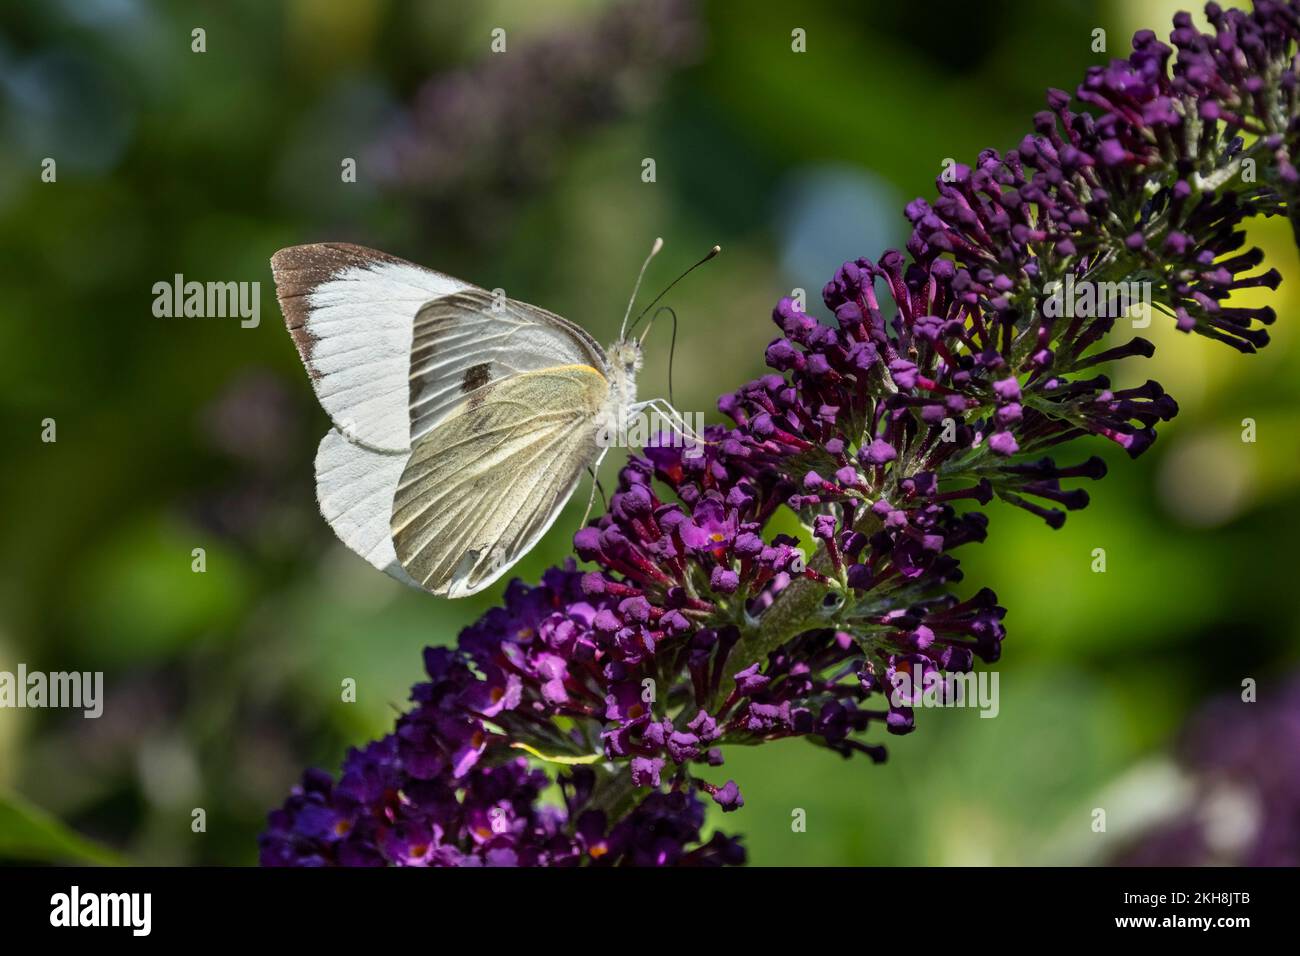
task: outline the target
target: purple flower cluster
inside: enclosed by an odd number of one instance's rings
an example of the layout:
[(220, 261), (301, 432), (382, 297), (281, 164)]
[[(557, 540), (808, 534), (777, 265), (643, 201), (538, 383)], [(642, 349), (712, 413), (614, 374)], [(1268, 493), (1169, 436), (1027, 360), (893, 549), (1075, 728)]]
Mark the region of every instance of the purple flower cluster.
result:
[(518, 757), (493, 767), (477, 769), (455, 783), (414, 779), (404, 772), (391, 736), (350, 754), (338, 784), (322, 771), (308, 771), (283, 807), (273, 812), (260, 842), (263, 866), (564, 866), (568, 865), (711, 866), (742, 864), (746, 855), (739, 843), (716, 832), (707, 843), (699, 839), (705, 816), (703, 803), (684, 792), (650, 793), (610, 826), (606, 811), (584, 807), (594, 789), (594, 772), (584, 767), (558, 779), (567, 799), (564, 808), (537, 805), (539, 796), (551, 782), (545, 772), (528, 769), (526, 758)]
[(585, 715), (582, 674), (554, 668), (542, 645), (565, 640), (564, 633), (588, 626), (595, 609), (580, 606), (577, 571), (551, 570), (544, 585), (528, 589), (513, 584), (506, 608), (493, 613), (498, 642), (486, 644), (486, 620), (465, 633), (460, 649), (428, 648), (424, 658), (429, 680), (412, 688), (413, 709), (398, 720), (394, 733), (349, 753), (337, 782), (321, 771), (309, 770), (283, 807), (273, 812), (260, 844), (263, 865), (392, 865), (415, 866), (538, 865), (718, 865), (744, 862), (744, 849), (720, 833), (701, 841), (705, 807), (695, 795), (679, 789), (640, 796), (629, 786), (597, 787), (603, 772), (579, 764), (557, 778), (564, 805), (545, 805), (538, 798), (553, 782), (545, 771), (530, 768), (524, 750), (515, 746), (521, 738), (543, 742), (557, 753), (548, 755), (557, 766), (585, 746), (580, 733), (562, 734), (550, 720), (558, 711), (551, 704), (571, 691), (576, 702), (565, 711)]
[[(1272, 310), (1237, 308), (1226, 301), (1236, 289), (1278, 284), (1258, 250), (1241, 251), (1245, 218), (1287, 212), (1296, 174), (1292, 164), (1297, 6), (1261, 2), (1253, 14), (1206, 8), (1216, 33), (1202, 36), (1180, 15), (1168, 46), (1141, 32), (1130, 57), (1090, 71), (1075, 98), (1054, 90), (1031, 135), (1006, 154), (984, 151), (974, 169), (958, 165), (939, 178), (937, 200), (908, 205), (913, 232), (906, 251), (845, 263), (822, 292), (836, 324), (823, 324), (786, 298), (772, 314), (780, 333), (765, 352), (771, 373), (719, 399), (733, 425), (709, 427), (702, 456), (667, 443), (628, 460), (606, 513), (575, 536), (575, 550), (594, 570), (556, 569), (537, 588), (511, 583), (504, 603), (462, 634), (456, 650), (429, 651), (429, 677), (393, 736), (352, 757), (338, 785), (313, 776), (274, 818), (263, 849), (269, 860), (346, 862), (341, 849), (402, 862), (383, 847), (399, 823), (412, 824), (426, 854), (446, 846), (446, 861), (737, 862), (744, 854), (721, 835), (699, 846), (703, 793), (728, 812), (744, 805), (738, 785), (718, 772), (724, 747), (799, 735), (841, 754), (885, 758), (872, 729), (898, 734), (913, 730), (916, 695), (895, 677), (966, 671), (1000, 656), (1004, 611), (988, 588), (958, 597), (962, 574), (954, 549), (986, 538), (984, 507), (996, 496), (1058, 526), (1089, 499), (1076, 482), (1104, 477), (1101, 458), (1060, 464), (1044, 452), (1083, 435), (1101, 435), (1137, 457), (1178, 407), (1157, 383), (1116, 390), (1096, 366), (1154, 352), (1141, 337), (1113, 346), (1106, 339), (1126, 317), (1107, 310), (1059, 310), (1064, 285), (1144, 285), (1179, 326), (1249, 352), (1265, 344)], [(543, 762), (580, 767), (567, 780), (565, 810), (537, 810), (534, 798), (546, 775), (525, 770), (521, 750)], [(798, 537), (769, 531), (778, 509), (789, 509), (805, 531)], [(482, 829), (490, 808), (500, 809), (505, 830)]]
[[(1292, 162), (1297, 76), (1293, 55), (1300, 32), (1295, 5), (1264, 1), (1250, 14), (1206, 5), (1215, 34), (1198, 33), (1187, 13), (1177, 14), (1168, 46), (1147, 30), (1134, 36), (1132, 56), (1090, 69), (1075, 98), (1094, 112), (1072, 110), (1070, 94), (1055, 89), (1017, 149), (1002, 154), (984, 150), (973, 169), (958, 165), (949, 183), (941, 178), (937, 202), (914, 201), (906, 211), (915, 228), (907, 249), (924, 267), (950, 257), (937, 281), (949, 282), (960, 303), (983, 307), (984, 320), (969, 343), (972, 353), (996, 352), (1017, 362), (1007, 368), (1043, 379), (1081, 367), (1082, 354), (1113, 325), (1080, 318), (1060, 329), (1039, 309), (1047, 283), (1064, 279), (1143, 280), (1151, 285), (1157, 306), (1175, 317), (1179, 330), (1195, 331), (1248, 353), (1267, 343), (1273, 310), (1232, 308), (1222, 304), (1234, 289), (1278, 285), (1277, 270), (1247, 275), (1262, 261), (1258, 248), (1234, 256), (1245, 238), (1238, 228), (1244, 219), (1286, 211), (1298, 177)], [(961, 317), (940, 312), (931, 328)]]

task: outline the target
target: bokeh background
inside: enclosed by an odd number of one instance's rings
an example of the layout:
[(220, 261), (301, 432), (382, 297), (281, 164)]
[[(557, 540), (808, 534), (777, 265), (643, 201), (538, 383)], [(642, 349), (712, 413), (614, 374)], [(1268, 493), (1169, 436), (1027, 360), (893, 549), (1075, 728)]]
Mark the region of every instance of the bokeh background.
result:
[[(267, 260), (281, 246), (329, 239), (368, 244), (558, 311), (611, 341), (641, 258), (655, 235), (667, 241), (646, 282), (653, 292), (717, 241), (725, 252), (671, 294), (681, 320), (674, 370), (677, 405), (717, 420), (714, 398), (761, 371), (773, 303), (799, 286), (820, 311), (819, 290), (841, 261), (902, 244), (905, 201), (931, 192), (942, 161), (1018, 143), (1049, 86), (1073, 88), (1087, 66), (1124, 51), (1135, 28), (1166, 32), (1176, 5), (1152, 0), (919, 4), (612, 2), (309, 2), (151, 3), (144, 0), (30, 0), (0, 11), (0, 670), (104, 670), (107, 699), (99, 721), (63, 711), (0, 710), (0, 860), (251, 864), (262, 822), (307, 765), (336, 769), (346, 747), (384, 733), (420, 675), (420, 648), (451, 641), (501, 590), (451, 603), (402, 588), (338, 545), (315, 506), (311, 459), (326, 425), (280, 319)], [(1009, 609), (997, 720), (968, 711), (921, 711), (916, 734), (891, 740), (887, 765), (845, 760), (797, 740), (728, 754), (747, 805), (724, 824), (745, 836), (753, 864), (1114, 863), (1171, 816), (1216, 813), (1210, 857), (1236, 859), (1260, 828), (1255, 773), (1269, 758), (1247, 757), (1206, 811), (1184, 757), (1201, 746), (1192, 716), (1224, 696), (1237, 722), (1282, 696), (1300, 646), (1293, 544), (1300, 539), (1300, 267), (1288, 224), (1261, 220), (1250, 232), (1283, 274), (1274, 344), (1250, 357), (1153, 323), (1156, 358), (1119, 374), (1162, 381), (1183, 409), (1138, 463), (1091, 444), (1113, 467), (1088, 507), (1055, 533), (1019, 510), (993, 506), (990, 540), (961, 554), (970, 590), (991, 585)], [(152, 286), (179, 273), (195, 281), (260, 281), (261, 321), (154, 318)], [(566, 555), (585, 500), (575, 503), (517, 571), (529, 581)], [(652, 338), (642, 391), (666, 391), (666, 327)], [(1258, 680), (1260, 704), (1239, 703), (1241, 680)], [(1108, 572), (1089, 571), (1095, 547), (1107, 549)], [(1107, 809), (1107, 833), (1092, 832), (1092, 808)], [(807, 810), (807, 832), (791, 832), (791, 809)], [(1244, 417), (1257, 420), (1258, 442), (1240, 441)], [(340, 701), (343, 678), (358, 681), (357, 702)], [(43, 158), (57, 160), (57, 182), (40, 181)], [(1107, 30), (1108, 54), (1092, 52), (1094, 28)], [(791, 52), (793, 28), (806, 30), (807, 53)], [(192, 809), (206, 810), (206, 833), (191, 832)], [(206, 53), (191, 52), (193, 28), (206, 30)], [(206, 573), (190, 571), (195, 547), (206, 549)], [(506, 30), (506, 52), (490, 52), (493, 29)], [(57, 421), (57, 442), (40, 441), (45, 418)], [(655, 159), (655, 183), (641, 181), (644, 158)], [(340, 176), (345, 158), (356, 160), (356, 183)]]

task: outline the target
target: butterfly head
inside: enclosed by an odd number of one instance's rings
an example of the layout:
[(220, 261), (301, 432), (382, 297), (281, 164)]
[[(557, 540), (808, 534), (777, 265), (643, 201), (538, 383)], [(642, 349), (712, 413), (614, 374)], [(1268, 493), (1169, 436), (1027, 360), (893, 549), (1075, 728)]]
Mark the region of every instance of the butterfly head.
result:
[(641, 343), (635, 338), (618, 342), (611, 346), (608, 354), (609, 362), (616, 372), (629, 376), (635, 375), (642, 368), (643, 356)]
[[(641, 267), (621, 325), (619, 339), (610, 349), (607, 358), (615, 400), (624, 406), (630, 406), (635, 399), (635, 378), (642, 365), (642, 345), (658, 311), (654, 314), (639, 338), (633, 338), (631, 334), (637, 323), (683, 278), (699, 266), (711, 259), (720, 252), (720, 247), (716, 245), (701, 259), (676, 278), (644, 308), (629, 325), (632, 310), (643, 278), (650, 261), (663, 247), (663, 239), (657, 238)], [(660, 309), (673, 315), (673, 342), (676, 337), (676, 315), (669, 307)], [(672, 384), (670, 355), (669, 384), (670, 398)]]

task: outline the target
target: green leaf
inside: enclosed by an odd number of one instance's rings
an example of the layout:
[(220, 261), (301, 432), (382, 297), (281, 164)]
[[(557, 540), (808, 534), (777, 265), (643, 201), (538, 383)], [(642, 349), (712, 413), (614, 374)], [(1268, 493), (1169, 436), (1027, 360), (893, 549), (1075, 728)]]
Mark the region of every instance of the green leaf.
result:
[(598, 753), (581, 756), (559, 755), (550, 755), (544, 754), (528, 744), (517, 742), (513, 742), (511, 747), (523, 750), (537, 758), (547, 762), (565, 765), (585, 765), (595, 763), (602, 759), (603, 755)]
[(19, 860), (41, 862), (101, 865), (124, 865), (127, 861), (117, 853), (82, 836), (49, 814), (15, 794), (0, 790), (0, 860)]

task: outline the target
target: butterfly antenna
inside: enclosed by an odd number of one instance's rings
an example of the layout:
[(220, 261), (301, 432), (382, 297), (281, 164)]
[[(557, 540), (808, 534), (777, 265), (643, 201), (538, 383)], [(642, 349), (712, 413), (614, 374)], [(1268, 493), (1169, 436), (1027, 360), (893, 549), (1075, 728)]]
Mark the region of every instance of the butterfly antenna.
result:
[(619, 340), (623, 342), (627, 327), (628, 319), (636, 299), (643, 277), (650, 262), (653, 258), (663, 247), (663, 239), (660, 237), (655, 239), (651, 249), (641, 268), (635, 283), (620, 330)]
[(715, 257), (721, 250), (720, 245), (714, 245), (705, 256), (686, 270), (675, 279), (643, 309), (632, 323), (633, 329), (643, 316), (648, 312), (678, 283), (697, 268)]
[(675, 407), (675, 400), (673, 392), (673, 361), (675, 353), (675, 345), (677, 334), (678, 319), (674, 309), (669, 306), (662, 306), (652, 315), (637, 344), (643, 344), (659, 314), (667, 312), (672, 320), (672, 329), (670, 341), (670, 350), (668, 370), (668, 392), (669, 402)]

